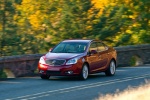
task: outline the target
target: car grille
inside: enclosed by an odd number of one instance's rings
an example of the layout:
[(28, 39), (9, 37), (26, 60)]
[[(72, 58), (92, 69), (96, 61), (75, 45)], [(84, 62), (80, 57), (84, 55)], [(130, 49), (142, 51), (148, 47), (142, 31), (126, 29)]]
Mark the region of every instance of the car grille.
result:
[(48, 64), (54, 66), (59, 66), (64, 64), (65, 62), (65, 60), (59, 59), (61, 60), (52, 59), (50, 60), (46, 60), (46, 64)]

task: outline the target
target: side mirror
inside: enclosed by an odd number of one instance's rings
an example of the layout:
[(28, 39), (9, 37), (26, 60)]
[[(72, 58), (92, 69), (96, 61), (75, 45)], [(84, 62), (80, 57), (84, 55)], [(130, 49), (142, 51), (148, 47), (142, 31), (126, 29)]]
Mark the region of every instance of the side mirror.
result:
[(51, 52), (53, 48), (51, 48), (50, 47), (49, 52)]
[(91, 50), (90, 53), (92, 54), (96, 54), (97, 52), (97, 50)]

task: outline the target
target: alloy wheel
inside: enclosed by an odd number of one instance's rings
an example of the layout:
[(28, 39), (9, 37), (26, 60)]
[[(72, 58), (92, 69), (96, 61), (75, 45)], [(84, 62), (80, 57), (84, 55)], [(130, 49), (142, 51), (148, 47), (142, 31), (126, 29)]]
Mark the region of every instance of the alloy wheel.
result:
[(88, 68), (86, 64), (85, 64), (82, 69), (82, 77), (83, 79), (87, 79), (88, 77)]

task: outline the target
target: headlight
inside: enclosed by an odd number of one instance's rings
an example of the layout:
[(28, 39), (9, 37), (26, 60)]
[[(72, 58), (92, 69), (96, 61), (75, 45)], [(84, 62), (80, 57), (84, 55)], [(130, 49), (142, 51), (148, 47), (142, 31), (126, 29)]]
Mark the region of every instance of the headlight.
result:
[(47, 64), (46, 63), (43, 57), (41, 57), (39, 61), (39, 63), (43, 64)]
[(78, 60), (78, 58), (74, 58), (69, 60), (66, 62), (66, 65), (76, 64)]

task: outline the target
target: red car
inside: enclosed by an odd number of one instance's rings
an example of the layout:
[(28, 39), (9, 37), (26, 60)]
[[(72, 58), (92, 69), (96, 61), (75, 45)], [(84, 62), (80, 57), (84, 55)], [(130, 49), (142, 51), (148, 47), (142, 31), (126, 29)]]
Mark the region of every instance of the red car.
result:
[(41, 79), (49, 79), (50, 76), (74, 76), (76, 75), (85, 80), (86, 79), (87, 79), (89, 74), (91, 74), (101, 72), (106, 72), (104, 73), (108, 76), (111, 76), (115, 74), (116, 68), (116, 50), (111, 47), (109, 47), (102, 42), (101, 41), (89, 40), (82, 40), (77, 39), (79, 40), (65, 40), (61, 42), (56, 46), (49, 52), (45, 55), (40, 58), (38, 67)]

